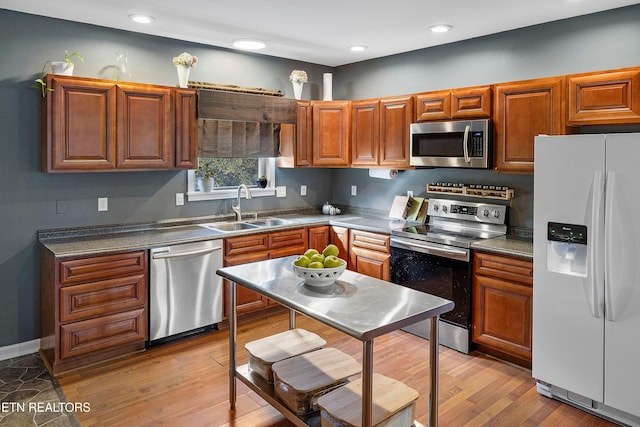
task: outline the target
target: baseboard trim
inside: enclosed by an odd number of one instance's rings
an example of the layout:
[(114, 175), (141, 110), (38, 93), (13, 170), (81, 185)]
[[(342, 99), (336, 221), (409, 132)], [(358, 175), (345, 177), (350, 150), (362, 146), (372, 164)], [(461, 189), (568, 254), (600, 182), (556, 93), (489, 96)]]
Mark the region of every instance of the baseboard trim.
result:
[(40, 345), (40, 339), (36, 339), (30, 341), (24, 342), (2, 347), (0, 347), (0, 361), (21, 356), (38, 352)]

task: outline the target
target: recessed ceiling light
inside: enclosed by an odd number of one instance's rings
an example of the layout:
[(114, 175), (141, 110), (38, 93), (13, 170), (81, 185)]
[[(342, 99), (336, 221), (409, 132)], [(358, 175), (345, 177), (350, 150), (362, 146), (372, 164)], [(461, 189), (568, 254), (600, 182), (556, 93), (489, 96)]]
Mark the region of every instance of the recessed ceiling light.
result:
[(238, 39), (233, 41), (232, 45), (236, 48), (246, 50), (258, 50), (266, 48), (266, 43), (260, 40), (250, 39)]
[(353, 45), (349, 47), (351, 51), (356, 52), (361, 52), (367, 49), (368, 47), (364, 45)]
[(451, 25), (444, 24), (440, 24), (438, 25), (434, 25), (428, 28), (433, 32), (436, 33), (444, 33), (449, 31), (452, 27)]
[(133, 22), (144, 24), (148, 24), (154, 21), (155, 19), (154, 17), (146, 15), (138, 14), (130, 14), (129, 17)]

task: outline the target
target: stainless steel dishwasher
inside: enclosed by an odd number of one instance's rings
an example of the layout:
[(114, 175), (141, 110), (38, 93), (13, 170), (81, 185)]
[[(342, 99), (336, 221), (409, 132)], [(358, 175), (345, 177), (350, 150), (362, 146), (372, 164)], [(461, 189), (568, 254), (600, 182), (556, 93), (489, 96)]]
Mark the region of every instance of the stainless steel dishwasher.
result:
[(201, 242), (173, 245), (151, 249), (150, 283), (149, 340), (151, 344), (213, 327), (222, 320), (222, 278), (216, 274), (216, 270), (222, 267), (222, 240), (210, 240)]

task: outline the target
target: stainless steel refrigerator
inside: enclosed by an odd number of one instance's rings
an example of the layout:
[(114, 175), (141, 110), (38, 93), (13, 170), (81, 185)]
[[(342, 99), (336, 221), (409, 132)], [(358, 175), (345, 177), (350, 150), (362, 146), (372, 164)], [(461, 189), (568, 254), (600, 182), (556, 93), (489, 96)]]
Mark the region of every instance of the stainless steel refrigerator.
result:
[(537, 379), (539, 393), (629, 425), (640, 426), (640, 263), (640, 133), (597, 135), (537, 136), (535, 142), (534, 201), (533, 359), (533, 376)]

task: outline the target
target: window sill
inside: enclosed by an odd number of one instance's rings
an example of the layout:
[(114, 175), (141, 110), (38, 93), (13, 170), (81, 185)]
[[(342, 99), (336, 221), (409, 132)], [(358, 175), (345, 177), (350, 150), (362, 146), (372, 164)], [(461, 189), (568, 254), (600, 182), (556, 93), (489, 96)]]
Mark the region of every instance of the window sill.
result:
[[(209, 192), (187, 192), (187, 200), (190, 201), (215, 200), (232, 199), (237, 199), (237, 189), (228, 189), (224, 190), (216, 190)], [(261, 188), (253, 187), (249, 189), (252, 197), (276, 196), (276, 189), (273, 187)], [(241, 198), (245, 198), (244, 191), (241, 194)]]

